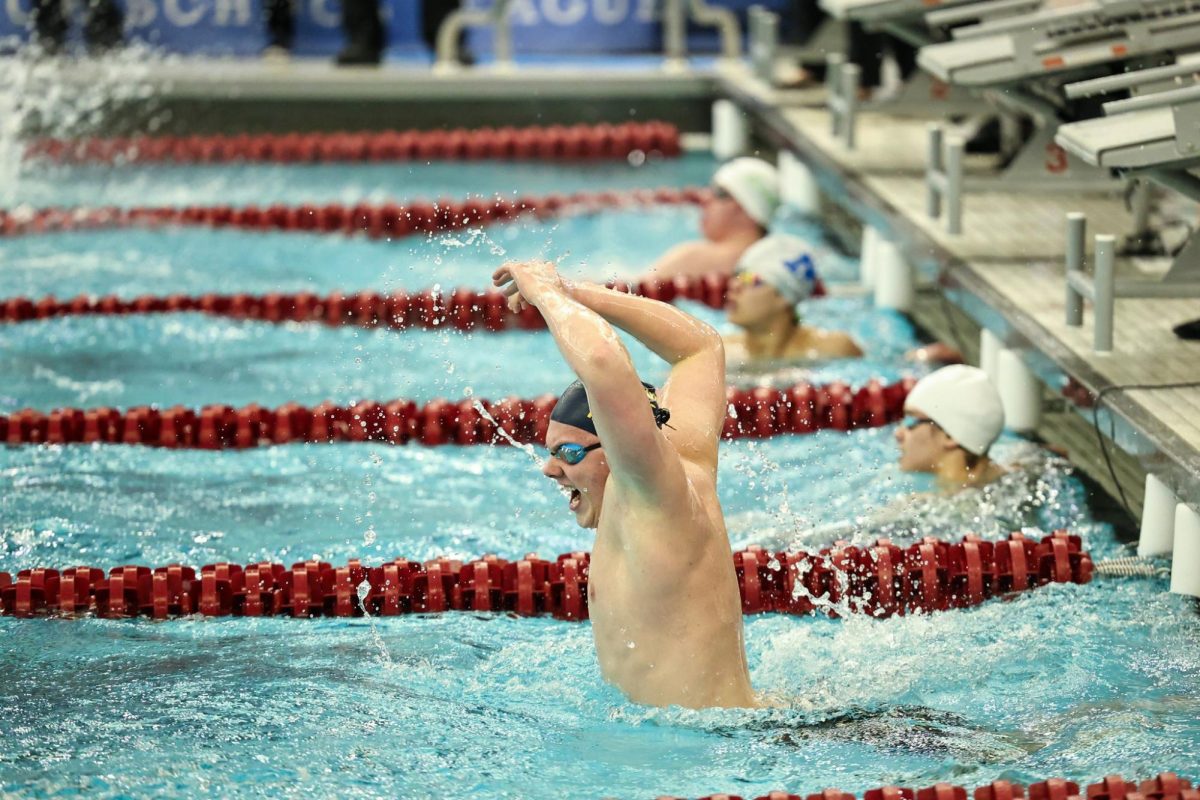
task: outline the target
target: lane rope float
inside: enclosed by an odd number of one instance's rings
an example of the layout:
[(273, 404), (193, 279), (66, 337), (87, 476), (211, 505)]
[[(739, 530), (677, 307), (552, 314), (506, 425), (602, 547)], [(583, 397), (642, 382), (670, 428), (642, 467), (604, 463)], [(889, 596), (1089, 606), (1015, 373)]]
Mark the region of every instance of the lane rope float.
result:
[[(547, 394), (530, 400), (512, 397), (496, 401), (474, 398), (451, 401), (438, 398), (420, 406), (412, 400), (364, 401), (342, 406), (328, 401), (309, 408), (293, 402), (272, 409), (255, 404), (237, 408), (220, 403), (199, 408), (138, 406), (122, 410), (106, 407), (88, 409), (62, 408), (46, 412), (28, 408), (0, 417), (0, 442), (10, 445), (124, 444), (186, 449), (228, 450), (297, 443), (362, 442), (428, 445), (492, 445), (542, 443), (557, 397)], [(783, 434), (805, 434), (823, 430), (847, 431), (890, 424), (902, 418), (904, 401), (916, 380), (910, 378), (888, 385), (874, 379), (857, 390), (842, 382), (820, 385), (801, 383), (785, 388), (727, 389), (727, 412), (721, 437), (726, 439), (767, 438)]]
[(637, 153), (674, 158), (682, 153), (678, 127), (663, 121), (542, 126), (438, 130), (347, 131), (273, 134), (200, 134), (184, 136), (145, 136), (128, 138), (36, 139), (25, 149), (25, 159), (70, 163), (174, 163), (178, 164), (252, 162), (296, 163), (461, 160), (521, 160), (554, 161), (626, 159)]
[[(1191, 783), (1172, 772), (1161, 772), (1154, 778), (1138, 783), (1125, 781), (1120, 775), (1110, 775), (1098, 782), (1086, 786), (1086, 792), (1081, 792), (1079, 783), (1060, 778), (1054, 778), (1032, 783), (1026, 788), (1020, 784), (1002, 780), (975, 788), (971, 795), (976, 800), (1079, 800), (1084, 797), (1088, 800), (1200, 800), (1200, 792), (1192, 787)], [(915, 790), (907, 787), (886, 786), (865, 791), (861, 800), (968, 800), (967, 788), (947, 783), (938, 783), (932, 786)], [(830, 787), (821, 792), (805, 795), (793, 794), (786, 791), (772, 791), (753, 800), (859, 800), (855, 795)], [(743, 800), (742, 796), (733, 794), (712, 794), (698, 800)], [(683, 800), (672, 796), (661, 796), (656, 800)]]
[[(450, 328), (463, 331), (499, 332), (513, 329), (540, 330), (546, 326), (538, 311), (530, 305), (519, 314), (509, 312), (504, 295), (495, 289), (480, 291), (460, 287), (447, 292), (438, 288), (409, 293), (401, 291), (384, 294), (373, 291), (350, 293), (336, 291), (324, 296), (309, 292), (264, 294), (142, 295), (127, 300), (113, 295), (99, 296), (83, 295), (61, 300), (52, 295), (40, 298), (14, 297), (0, 300), (0, 323), (20, 323), (65, 316), (99, 316), (201, 312), (209, 315), (275, 323), (298, 322), (317, 322), (331, 326), (385, 327), (400, 330)], [(647, 279), (634, 284), (622, 281), (609, 281), (608, 288), (664, 302), (686, 299), (699, 302), (713, 309), (724, 308), (729, 276), (713, 274), (704, 276), (681, 276), (668, 280)], [(825, 290), (819, 281), (813, 297), (825, 296)]]
[[(498, 332), (512, 329), (539, 330), (546, 326), (538, 311), (530, 305), (520, 314), (509, 312), (504, 295), (495, 289), (479, 291), (459, 287), (447, 293), (438, 288), (409, 293), (401, 291), (384, 294), (373, 291), (350, 293), (336, 291), (324, 296), (309, 292), (264, 294), (142, 295), (127, 300), (114, 295), (99, 296), (83, 295), (61, 300), (52, 295), (36, 299), (21, 296), (0, 299), (0, 323), (19, 323), (64, 316), (99, 316), (199, 312), (211, 315), (276, 323), (293, 322), (318, 322), (332, 326), (386, 327), (395, 329), (436, 328)], [(694, 300), (716, 310), (724, 307), (730, 277), (718, 273), (702, 276), (678, 276), (670, 280), (646, 279), (634, 284), (623, 281), (611, 281), (606, 284), (611, 289), (669, 303), (679, 299)], [(826, 297), (826, 289), (818, 278), (812, 297)]]
[(227, 205), (107, 207), (23, 207), (0, 211), (0, 236), (9, 237), (65, 232), (137, 227), (194, 226), (261, 231), (283, 231), (350, 235), (363, 234), (374, 239), (399, 239), (412, 235), (437, 233), (510, 221), (531, 214), (542, 220), (573, 213), (590, 213), (607, 209), (661, 205), (701, 204), (710, 193), (706, 187), (663, 188), (622, 191), (580, 192), (569, 195), (473, 197), (460, 201), (450, 199), (376, 204), (362, 202), (351, 205), (341, 203), (234, 207)]
[[(175, 564), (154, 568), (127, 564), (105, 571), (89, 566), (25, 569), (16, 574), (0, 573), (0, 613), (17, 617), (89, 614), (107, 618), (205, 616), (384, 616), (455, 611), (506, 612), (522, 616), (550, 615), (565, 620), (587, 620), (589, 553), (575, 551), (547, 561), (532, 554), (512, 562), (490, 555), (466, 562), (445, 556), (422, 563), (403, 558), (368, 567), (355, 558), (342, 567), (314, 559), (290, 566), (267, 562), (245, 565), (222, 563), (193, 567)], [(843, 611), (882, 617), (974, 607), (991, 598), (1030, 590), (1051, 583), (1088, 583), (1094, 568), (1078, 537), (1060, 530), (1037, 541), (1015, 532), (1005, 541), (991, 542), (970, 534), (956, 544), (928, 537), (903, 549), (884, 538), (865, 548), (842, 543), (814, 552), (771, 552), (755, 546), (732, 554), (744, 613), (827, 614), (837, 618)]]

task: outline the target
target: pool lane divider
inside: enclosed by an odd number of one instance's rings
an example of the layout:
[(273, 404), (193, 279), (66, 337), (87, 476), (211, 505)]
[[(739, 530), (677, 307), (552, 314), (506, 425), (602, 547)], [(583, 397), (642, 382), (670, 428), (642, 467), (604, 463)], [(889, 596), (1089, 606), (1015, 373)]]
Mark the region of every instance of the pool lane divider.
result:
[(465, 160), (583, 161), (624, 160), (639, 153), (652, 157), (678, 157), (682, 151), (678, 127), (662, 121), (590, 124), (438, 130), (413, 130), (264, 133), (143, 136), (130, 138), (36, 139), (25, 149), (25, 159), (68, 163), (149, 164), (280, 163), (284, 164)]
[[(1125, 781), (1120, 775), (1110, 775), (1098, 782), (1086, 786), (1084, 792), (1078, 783), (1060, 777), (1032, 783), (1027, 787), (1001, 779), (974, 789), (971, 795), (975, 800), (1085, 800), (1200, 800), (1200, 791), (1194, 789), (1189, 781), (1172, 772), (1161, 772), (1154, 778), (1138, 783)], [(865, 791), (861, 800), (968, 800), (966, 787), (945, 783), (938, 783), (932, 786), (916, 789), (906, 787), (886, 786)], [(753, 800), (859, 800), (852, 794), (832, 787), (819, 793), (803, 795), (774, 790)], [(734, 794), (712, 794), (698, 800), (743, 800), (742, 796)], [(677, 797), (663, 795), (656, 800), (683, 800)]]
[[(430, 288), (411, 294), (397, 291), (386, 295), (372, 291), (349, 293), (338, 291), (322, 296), (311, 292), (263, 294), (144, 295), (125, 300), (114, 295), (100, 296), (81, 295), (61, 300), (53, 296), (39, 298), (15, 297), (0, 300), (0, 323), (20, 323), (65, 316), (100, 316), (197, 312), (236, 319), (280, 323), (321, 323), (332, 326), (384, 327), (394, 329), (453, 329), (463, 331), (501, 332), (514, 329), (541, 330), (547, 327), (538, 310), (530, 305), (517, 315), (509, 311), (505, 296), (496, 289), (481, 291), (458, 287), (450, 292)], [(725, 305), (729, 276), (712, 274), (703, 276), (681, 276), (668, 280), (647, 279), (634, 284), (621, 281), (608, 282), (608, 288), (666, 302), (685, 298), (719, 310)], [(826, 296), (826, 289), (818, 279), (813, 297)]]
[[(238, 408), (223, 404), (207, 405), (198, 410), (180, 406), (164, 409), (141, 405), (123, 411), (109, 407), (88, 409), (60, 408), (47, 413), (28, 408), (0, 418), (0, 443), (15, 445), (127, 444), (178, 449), (233, 450), (296, 443), (360, 442), (399, 445), (492, 445), (542, 443), (557, 397), (549, 394), (530, 399), (510, 397), (498, 401), (470, 398), (455, 401), (436, 399), (419, 406), (413, 400), (361, 401), (347, 406), (326, 402), (310, 408), (292, 402), (273, 409), (254, 404)], [(784, 434), (805, 434), (823, 430), (847, 431), (884, 426), (902, 418), (904, 401), (915, 381), (908, 378), (887, 386), (875, 379), (856, 390), (841, 381), (825, 385), (800, 383), (787, 388), (728, 388), (723, 439), (766, 438)]]
[[(262, 294), (145, 295), (126, 300), (113, 295), (99, 297), (84, 295), (62, 300), (50, 295), (36, 300), (24, 297), (0, 298), (0, 323), (19, 323), (64, 316), (82, 315), (95, 316), (196, 312), (239, 319), (277, 323), (296, 322), (317, 322), (332, 326), (385, 327), (395, 329), (454, 329), (462, 331), (500, 332), (513, 329), (542, 330), (546, 325), (537, 309), (530, 306), (517, 315), (509, 311), (504, 294), (494, 289), (479, 291), (461, 287), (448, 292), (435, 288), (409, 294), (401, 291), (386, 294), (370, 291), (347, 293), (336, 291), (324, 297), (311, 292)], [(703, 276), (681, 276), (668, 280), (647, 279), (634, 284), (621, 281), (608, 282), (609, 288), (665, 302), (681, 299), (696, 301), (715, 309), (724, 308), (729, 276), (712, 274)], [(818, 281), (814, 296), (825, 296), (825, 287)]]
[(699, 205), (710, 195), (707, 187), (664, 188), (621, 191), (580, 192), (569, 195), (472, 197), (461, 201), (446, 199), (406, 203), (308, 204), (233, 207), (228, 205), (109, 207), (22, 207), (0, 211), (0, 236), (7, 237), (65, 232), (140, 227), (194, 226), (259, 231), (279, 231), (368, 236), (373, 239), (400, 239), (414, 235), (427, 235), (511, 221), (531, 215), (544, 220), (568, 214), (657, 205)]
[[(87, 565), (60, 570), (41, 568), (21, 570), (14, 579), (0, 572), (0, 614), (18, 617), (90, 614), (106, 618), (208, 616), (356, 617), (457, 611), (510, 613), (521, 616), (549, 615), (563, 620), (587, 620), (590, 554), (576, 551), (547, 561), (532, 554), (512, 562), (490, 555), (466, 562), (445, 556), (422, 563), (402, 558), (376, 566), (364, 566), (357, 558), (340, 567), (316, 560), (293, 563), (211, 564), (196, 568), (175, 564), (154, 568), (130, 565), (104, 571)], [(1094, 568), (1078, 537), (1060, 530), (1037, 541), (1013, 532), (1007, 540), (991, 543), (971, 534), (955, 544), (928, 537), (904, 549), (884, 539), (863, 548), (841, 542), (815, 552), (771, 552), (755, 546), (732, 554), (744, 614), (763, 613), (892, 616), (967, 608), (1051, 583), (1088, 583)]]

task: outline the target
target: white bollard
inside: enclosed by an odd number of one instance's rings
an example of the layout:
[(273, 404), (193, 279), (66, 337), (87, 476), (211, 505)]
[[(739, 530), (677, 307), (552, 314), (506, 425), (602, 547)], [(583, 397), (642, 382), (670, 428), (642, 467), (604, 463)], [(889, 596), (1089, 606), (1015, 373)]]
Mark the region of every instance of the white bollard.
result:
[(1175, 528), (1170, 590), (1175, 593), (1200, 597), (1200, 515), (1184, 503), (1178, 503), (1175, 512)]
[(1032, 432), (1038, 427), (1041, 417), (1041, 384), (1025, 363), (1018, 351), (1002, 348), (998, 355), (997, 368), (998, 380), (997, 385), (1001, 398), (1005, 419), (1005, 426), (1011, 430), (1024, 433)]
[(726, 99), (714, 101), (712, 109), (712, 153), (718, 160), (723, 161), (742, 155), (749, 149), (749, 126), (748, 119), (741, 109), (733, 102)]
[(813, 174), (809, 167), (793, 153), (785, 150), (779, 153), (778, 165), (781, 199), (788, 205), (809, 216), (816, 216), (820, 210), (820, 195), (817, 183)]
[(1172, 551), (1175, 529), (1176, 507), (1180, 502), (1170, 489), (1153, 474), (1147, 472), (1143, 509), (1137, 555), (1143, 557), (1167, 554)]
[(862, 286), (866, 288), (873, 288), (875, 283), (876, 266), (878, 262), (878, 246), (882, 237), (878, 230), (868, 225), (864, 225), (862, 232), (861, 254), (860, 261), (860, 281)]
[(1003, 349), (1003, 343), (999, 337), (986, 328), (980, 328), (980, 347), (979, 366), (987, 374), (993, 385), (999, 386), (999, 372), (998, 367), (1000, 350)]
[(912, 308), (915, 298), (915, 284), (913, 270), (896, 243), (880, 234), (875, 247), (873, 274), (875, 293), (875, 307), (907, 311)]

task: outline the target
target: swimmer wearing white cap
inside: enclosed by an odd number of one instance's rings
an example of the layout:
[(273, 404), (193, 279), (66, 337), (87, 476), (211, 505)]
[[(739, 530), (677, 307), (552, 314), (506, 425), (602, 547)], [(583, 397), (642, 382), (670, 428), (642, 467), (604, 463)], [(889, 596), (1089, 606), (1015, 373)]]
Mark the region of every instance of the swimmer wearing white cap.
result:
[[(507, 263), (493, 274), (493, 283), (504, 290), (514, 311), (531, 304), (540, 311), (565, 361), (579, 378), (560, 398), (549, 423), (545, 442), (550, 454), (541, 471), (561, 488), (578, 526), (596, 530), (589, 571), (589, 613), (601, 674), (636, 703), (694, 708), (755, 706), (745, 653), (741, 604), (728, 535), (716, 490), (719, 439), (726, 412), (725, 364), (721, 338), (710, 326), (667, 304), (589, 284), (564, 282), (550, 262)], [(617, 328), (634, 337), (671, 366), (661, 395), (641, 382)]]
[(817, 277), (809, 243), (797, 237), (786, 235), (770, 235), (750, 246), (739, 259), (727, 293), (726, 311), (728, 320), (744, 332), (726, 337), (727, 362), (731, 364), (767, 360), (803, 360), (860, 357), (863, 351), (846, 332), (830, 331), (801, 324), (796, 306), (812, 294)]
[(704, 203), (700, 227), (705, 239), (677, 245), (662, 256), (652, 268), (650, 277), (668, 279), (678, 276), (701, 276), (709, 274), (731, 275), (737, 261), (747, 247), (765, 236), (780, 202), (777, 169), (759, 158), (743, 157), (729, 161), (717, 170), (712, 180), (711, 197)]
[(904, 471), (932, 472), (944, 488), (978, 487), (994, 481), (1005, 473), (1005, 469), (988, 458), (988, 451), (1003, 429), (1004, 416), (999, 393), (983, 370), (965, 365), (951, 365), (922, 378), (912, 389), (905, 402), (906, 421), (897, 429), (895, 436), (900, 448), (900, 466)]

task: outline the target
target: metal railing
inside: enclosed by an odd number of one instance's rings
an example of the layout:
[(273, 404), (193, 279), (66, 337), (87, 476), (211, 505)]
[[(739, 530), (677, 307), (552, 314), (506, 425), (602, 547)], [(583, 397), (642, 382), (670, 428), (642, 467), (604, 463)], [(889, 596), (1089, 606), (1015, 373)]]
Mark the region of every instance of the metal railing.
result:
[(447, 16), (438, 30), (436, 41), (436, 67), (445, 70), (462, 66), (459, 56), (459, 40), (464, 30), (473, 27), (492, 27), (494, 38), (493, 50), (496, 64), (505, 68), (513, 64), (511, 25), (508, 13), (512, 0), (494, 0), (490, 7), (477, 9), (461, 8)]
[[(716, 27), (719, 33), (722, 59), (738, 59), (742, 55), (741, 32), (737, 16), (732, 10), (711, 6), (704, 0), (659, 0), (658, 5), (663, 27), (663, 54), (669, 63), (680, 63), (687, 57), (687, 26), (689, 19), (696, 24)], [(459, 57), (459, 41), (464, 29), (493, 27), (495, 64), (499, 66), (510, 67), (514, 64), (510, 15), (511, 0), (493, 0), (490, 6), (483, 8), (460, 8), (449, 15), (438, 29), (435, 46), (436, 56), (435, 67), (442, 71), (453, 70), (463, 65)]]

